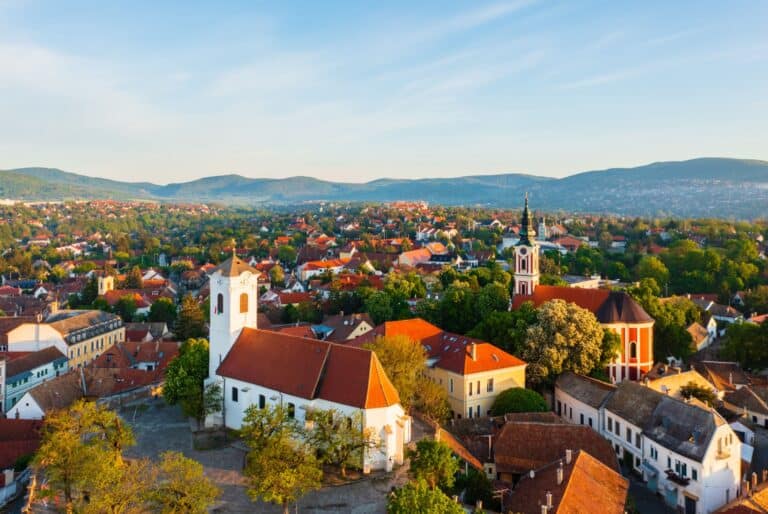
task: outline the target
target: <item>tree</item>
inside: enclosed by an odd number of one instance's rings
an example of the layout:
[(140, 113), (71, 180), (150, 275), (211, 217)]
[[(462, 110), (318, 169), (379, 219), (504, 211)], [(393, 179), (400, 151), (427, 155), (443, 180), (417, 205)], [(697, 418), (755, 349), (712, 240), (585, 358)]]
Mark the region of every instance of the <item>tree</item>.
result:
[(453, 455), (451, 448), (444, 443), (429, 439), (422, 439), (416, 443), (416, 449), (410, 453), (410, 473), (415, 480), (424, 480), (432, 490), (438, 487), (445, 491), (450, 490), (453, 486), (456, 474), (459, 470), (459, 465), (457, 460)]
[(149, 494), (149, 498), (153, 512), (160, 512), (164, 514), (186, 513), (193, 514), (205, 514), (220, 494), (219, 489), (203, 473), (203, 466), (194, 460), (184, 457), (181, 453), (168, 451), (161, 454), (161, 458), (157, 471), (158, 476), (153, 478), (153, 486)]
[(139, 267), (135, 265), (126, 276), (125, 287), (128, 289), (139, 289), (143, 288), (143, 276)]
[(376, 291), (365, 297), (363, 303), (365, 312), (369, 314), (376, 325), (393, 319), (393, 310), (390, 296), (385, 291)]
[(424, 480), (418, 480), (407, 484), (391, 493), (387, 506), (387, 514), (432, 514), (436, 513), (445, 514), (464, 514), (465, 512), (462, 506), (452, 500), (442, 492), (438, 490), (431, 489)]
[(491, 410), (492, 416), (501, 416), (508, 413), (541, 412), (547, 412), (550, 408), (542, 395), (532, 390), (519, 387), (514, 387), (501, 392), (494, 401)]
[(149, 321), (154, 322), (164, 322), (168, 324), (172, 324), (175, 321), (177, 312), (173, 300), (163, 297), (158, 299), (151, 305), (149, 313)]
[(715, 406), (717, 398), (714, 392), (711, 388), (701, 385), (699, 385), (692, 381), (691, 381), (681, 387), (680, 390), (681, 395), (686, 399), (695, 398), (710, 406)]
[(277, 258), (281, 262), (289, 265), (295, 263), (297, 257), (297, 253), (294, 247), (289, 245), (283, 245), (278, 248)]
[(483, 318), (468, 334), (469, 336), (492, 343), (515, 355), (519, 355), (523, 352), (524, 343), (527, 338), (528, 328), (534, 325), (537, 321), (537, 311), (532, 302), (525, 302), (519, 308), (512, 311), (494, 312)]
[(316, 459), (306, 446), (296, 440), (283, 438), (271, 442), (257, 451), (252, 450), (247, 454), (244, 472), (248, 485), (247, 492), (250, 498), (283, 506), (284, 514), (290, 514), (289, 506), (295, 503), (307, 493), (320, 487), (322, 476), (322, 472)]
[(483, 502), (484, 506), (498, 512), (500, 508), (498, 500), (494, 498), (493, 486), (485, 474), (473, 468), (469, 468), (467, 473), (460, 473), (457, 478), (454, 487), (454, 493), (463, 497), (463, 502), (470, 505), (475, 504), (478, 500)]
[(136, 300), (133, 295), (125, 295), (120, 297), (114, 306), (113, 311), (122, 318), (124, 322), (131, 322), (136, 315), (137, 309), (137, 305)]
[(96, 276), (92, 276), (88, 281), (82, 291), (80, 295), (80, 305), (86, 306), (90, 306), (98, 296), (98, 280)]
[(537, 316), (537, 324), (528, 329), (528, 337), (525, 343), (522, 358), (528, 362), (527, 370), (531, 383), (539, 384), (568, 370), (581, 374), (589, 374), (600, 362), (603, 337), (603, 329), (593, 313), (576, 305), (559, 299), (547, 302), (540, 307)]
[(257, 452), (277, 441), (294, 437), (301, 434), (298, 422), (291, 416), (289, 410), (281, 404), (262, 408), (252, 405), (245, 410), (241, 431), (241, 436), (251, 450)]
[(644, 256), (637, 265), (637, 274), (640, 279), (647, 278), (655, 279), (656, 283), (663, 286), (669, 282), (670, 273), (666, 266), (658, 257), (652, 256)]
[(378, 450), (380, 445), (372, 428), (364, 428), (362, 414), (358, 411), (348, 417), (335, 409), (325, 410), (317, 409), (308, 414), (307, 419), (312, 421), (313, 427), (306, 435), (309, 446), (318, 452), (320, 459), (323, 463), (339, 467), (342, 476), (346, 476), (346, 470), (348, 466), (362, 468), (366, 452)]
[(432, 421), (439, 423), (443, 423), (450, 417), (451, 409), (448, 399), (448, 395), (446, 390), (443, 386), (423, 375), (419, 375), (417, 379), (417, 386), (414, 405), (415, 409)]
[(183, 341), (192, 338), (197, 338), (205, 336), (205, 316), (197, 302), (192, 296), (188, 294), (182, 300), (174, 328), (174, 333), (177, 339)]
[(273, 286), (282, 287), (284, 284), (285, 278), (285, 274), (283, 268), (279, 264), (275, 264), (269, 271), (270, 282)]
[(399, 394), (401, 404), (407, 411), (411, 406), (415, 398), (419, 375), (423, 372), (426, 362), (426, 352), (421, 344), (415, 342), (405, 336), (388, 336), (386, 337), (377, 337), (373, 342), (365, 344), (364, 347), (375, 352), (388, 377)]
[(476, 302), (477, 314), (477, 319), (483, 319), (492, 313), (499, 312), (505, 312), (509, 310), (510, 302), (509, 289), (498, 283), (493, 282), (484, 286), (478, 294)]
[(197, 420), (199, 425), (207, 415), (221, 410), (221, 388), (216, 383), (204, 389), (204, 381), (208, 377), (209, 349), (208, 341), (204, 339), (189, 339), (181, 345), (178, 356), (173, 359), (168, 366), (166, 373), (166, 380), (163, 392), (166, 402), (171, 405), (180, 404), (184, 414)]

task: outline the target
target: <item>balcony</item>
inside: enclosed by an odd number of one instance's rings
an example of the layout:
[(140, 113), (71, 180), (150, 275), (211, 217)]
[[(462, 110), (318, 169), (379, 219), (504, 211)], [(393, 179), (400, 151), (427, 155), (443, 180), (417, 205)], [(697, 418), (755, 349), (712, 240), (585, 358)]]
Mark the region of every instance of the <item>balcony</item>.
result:
[(672, 482), (685, 487), (690, 483), (690, 479), (679, 475), (674, 471), (668, 468), (665, 472), (668, 480)]

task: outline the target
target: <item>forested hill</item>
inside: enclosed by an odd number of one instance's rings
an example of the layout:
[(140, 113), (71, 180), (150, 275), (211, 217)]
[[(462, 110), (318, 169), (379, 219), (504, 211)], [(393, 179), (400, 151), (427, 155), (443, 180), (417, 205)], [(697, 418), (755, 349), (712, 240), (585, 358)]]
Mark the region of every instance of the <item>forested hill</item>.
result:
[(768, 161), (718, 158), (702, 158), (678, 162), (661, 162), (635, 168), (611, 169), (579, 173), (560, 179), (523, 174), (507, 174), (409, 180), (381, 179), (362, 184), (331, 182), (309, 177), (294, 177), (283, 179), (248, 178), (236, 174), (209, 177), (187, 182), (164, 185), (126, 182), (90, 177), (48, 168), (24, 168), (0, 172), (0, 197), (24, 200), (52, 200), (108, 198), (216, 202), (240, 204), (282, 204), (321, 200), (366, 201), (421, 200), (448, 205), (481, 205), (493, 207), (519, 207), (522, 191), (528, 191), (536, 209), (586, 212), (607, 212), (630, 215), (666, 215), (731, 218), (768, 217)]

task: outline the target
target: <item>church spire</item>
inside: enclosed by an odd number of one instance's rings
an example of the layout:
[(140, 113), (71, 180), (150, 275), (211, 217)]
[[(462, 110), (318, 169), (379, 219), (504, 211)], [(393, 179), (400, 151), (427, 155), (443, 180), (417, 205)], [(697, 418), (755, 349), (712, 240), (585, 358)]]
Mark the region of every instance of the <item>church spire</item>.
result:
[(528, 202), (528, 194), (526, 191), (525, 196), (525, 202), (522, 217), (521, 228), (519, 233), (520, 239), (518, 245), (532, 246), (531, 239), (536, 237), (536, 232), (532, 225)]

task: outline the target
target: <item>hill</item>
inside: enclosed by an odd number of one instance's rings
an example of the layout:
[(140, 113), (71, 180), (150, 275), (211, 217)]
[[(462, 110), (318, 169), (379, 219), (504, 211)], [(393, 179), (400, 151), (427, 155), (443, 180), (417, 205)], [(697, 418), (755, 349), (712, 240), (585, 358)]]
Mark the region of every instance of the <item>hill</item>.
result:
[(363, 201), (422, 200), (444, 205), (479, 205), (491, 207), (519, 207), (522, 191), (529, 191), (537, 209), (584, 212), (607, 212), (629, 215), (662, 215), (747, 218), (768, 217), (768, 161), (718, 158), (702, 158), (677, 162), (660, 162), (634, 168), (619, 168), (582, 172), (560, 179), (521, 174), (479, 175), (462, 177), (407, 180), (381, 179), (362, 184), (330, 182), (310, 177), (292, 177), (284, 179), (249, 178), (234, 174), (209, 177), (187, 182), (164, 185), (126, 182), (90, 177), (50, 168), (22, 168), (0, 172), (0, 197), (28, 200), (55, 200), (104, 198), (215, 202), (234, 204), (286, 204), (320, 200)]

